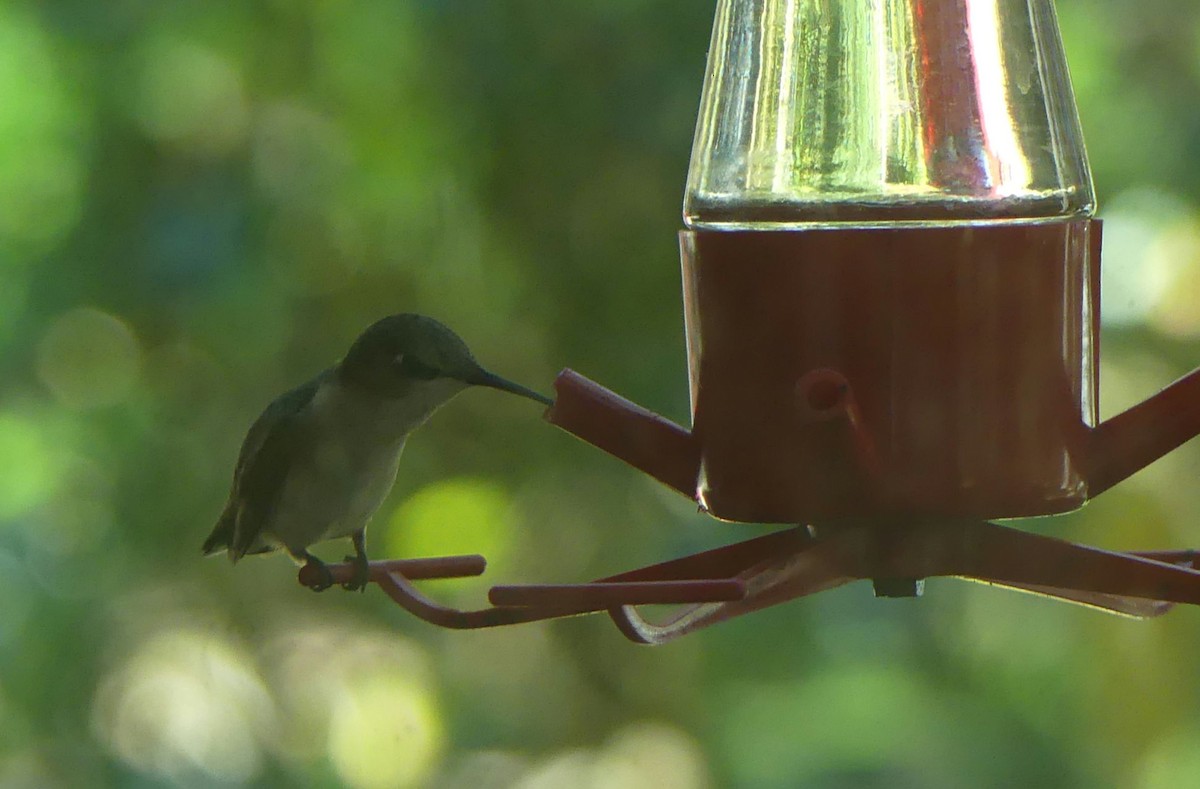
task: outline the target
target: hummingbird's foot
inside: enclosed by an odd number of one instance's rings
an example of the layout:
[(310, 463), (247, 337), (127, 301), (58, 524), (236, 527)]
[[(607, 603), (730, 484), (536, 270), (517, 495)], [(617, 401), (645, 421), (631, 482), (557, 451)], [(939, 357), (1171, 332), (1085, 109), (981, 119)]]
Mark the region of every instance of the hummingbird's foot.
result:
[(350, 581), (342, 584), (342, 588), (348, 591), (364, 591), (370, 580), (370, 570), (367, 558), (364, 554), (359, 554), (355, 556), (346, 556), (344, 561), (354, 563), (354, 575)]
[(331, 587), (334, 583), (332, 573), (326, 564), (316, 557), (310, 554), (306, 553), (304, 557), (306, 562), (306, 567), (312, 567), (320, 577), (321, 580), (317, 583), (309, 586), (315, 592), (321, 592)]
[(356, 552), (355, 556), (345, 556), (345, 562), (354, 562), (354, 575), (349, 582), (342, 584), (342, 587), (348, 591), (364, 591), (370, 580), (370, 570), (365, 548), (365, 531), (361, 529), (350, 536)]

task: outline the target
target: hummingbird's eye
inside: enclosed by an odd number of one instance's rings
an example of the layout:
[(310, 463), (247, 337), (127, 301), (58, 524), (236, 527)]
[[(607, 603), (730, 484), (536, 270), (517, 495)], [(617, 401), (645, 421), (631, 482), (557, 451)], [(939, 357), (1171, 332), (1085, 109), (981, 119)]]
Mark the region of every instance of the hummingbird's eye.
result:
[(411, 354), (403, 354), (396, 358), (394, 363), (400, 372), (408, 377), (423, 380), (430, 380), (439, 376), (440, 373), (438, 369), (430, 365), (426, 364)]

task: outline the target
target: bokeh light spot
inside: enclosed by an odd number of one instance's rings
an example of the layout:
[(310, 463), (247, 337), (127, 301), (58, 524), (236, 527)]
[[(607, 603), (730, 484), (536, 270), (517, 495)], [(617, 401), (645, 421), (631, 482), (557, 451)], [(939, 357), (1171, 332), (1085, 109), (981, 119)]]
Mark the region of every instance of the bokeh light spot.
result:
[(1154, 744), (1144, 758), (1140, 766), (1140, 772), (1134, 785), (1138, 789), (1172, 789), (1195, 785), (1197, 776), (1200, 772), (1200, 750), (1196, 746), (1200, 732), (1194, 728), (1185, 728), (1176, 731)]
[(576, 787), (580, 789), (706, 789), (711, 783), (705, 758), (699, 745), (681, 730), (667, 724), (643, 722), (630, 725), (620, 730), (600, 749), (571, 748), (559, 752), (531, 767), (512, 785), (518, 789), (556, 789), (560, 787)]
[(497, 483), (482, 479), (460, 477), (434, 483), (421, 489), (397, 509), (389, 520), (385, 540), (385, 551), (388, 556), (413, 557), (481, 553), (494, 563), (503, 564), (512, 551), (514, 532), (512, 499), (507, 490)]
[(253, 170), (257, 184), (264, 193), (282, 205), (295, 208), (321, 207), (320, 216), (326, 216), (325, 205), (335, 203), (338, 186), (351, 160), (348, 144), (342, 131), (334, 122), (301, 104), (280, 102), (263, 109), (256, 125), (253, 147)]
[(136, 103), (136, 114), (147, 134), (156, 139), (177, 145), (202, 156), (218, 155), (231, 150), (245, 139), (249, 113), (240, 74), (233, 64), (218, 54), (193, 43), (160, 39), (153, 41), (146, 47)]
[(710, 785), (705, 757), (698, 744), (681, 730), (665, 724), (653, 723), (638, 723), (620, 730), (601, 753), (596, 766), (593, 784), (597, 789), (699, 789)]
[(0, 255), (0, 265), (29, 261), (55, 247), (80, 217), (84, 175), (80, 144), (87, 139), (87, 124), (79, 102), (74, 100), (58, 75), (52, 41), (36, 21), (10, 6), (0, 8), (0, 93), (5, 99), (0, 105), (0, 246), (7, 246), (9, 255)]
[(121, 759), (142, 772), (182, 780), (200, 773), (225, 782), (242, 782), (253, 778), (261, 768), (263, 740), (272, 739), (275, 722), (271, 700), (246, 656), (213, 634), (189, 630), (174, 630), (157, 634), (146, 641), (123, 666), (102, 681), (94, 705), (93, 726), (101, 740)]
[(1200, 336), (1200, 225), (1193, 211), (1188, 217), (1175, 222), (1164, 230), (1146, 254), (1149, 270), (1161, 271), (1165, 284), (1150, 316), (1151, 326), (1163, 332), (1185, 340)]
[(11, 413), (0, 413), (0, 464), (5, 470), (0, 476), (0, 520), (12, 518), (24, 514), (42, 502), (52, 491), (56, 482), (55, 465), (50, 442), (35, 422)]
[(40, 379), (63, 406), (79, 409), (90, 409), (114, 405), (123, 401), (136, 383), (141, 361), (141, 353), (138, 343), (131, 330), (122, 320), (93, 308), (79, 308), (63, 314), (56, 319), (39, 343), (37, 355), (37, 372)]
[(1113, 199), (1104, 213), (1104, 258), (1102, 270), (1101, 315), (1106, 326), (1126, 326), (1146, 323), (1167, 296), (1178, 278), (1178, 271), (1191, 260), (1181, 260), (1162, 254), (1160, 242), (1170, 229), (1190, 220), (1194, 210), (1178, 198), (1165, 192), (1150, 189), (1124, 191)]
[(399, 789), (420, 784), (436, 765), (444, 745), (442, 726), (434, 701), (425, 687), (393, 672), (376, 672), (351, 679), (334, 708), (331, 723), (329, 749), (331, 759), (340, 777), (349, 785), (361, 789)]
[[(395, 632), (372, 629), (359, 622), (310, 621), (298, 610), (286, 616), (287, 626), (267, 640), (262, 661), (280, 708), (281, 732), (275, 745), (279, 755), (288, 761), (307, 764), (336, 750), (342, 759), (357, 760), (350, 734), (338, 730), (348, 726), (356, 732), (381, 720), (380, 726), (397, 725), (393, 712), (377, 712), (370, 702), (362, 702), (362, 696), (378, 686), (387, 704), (399, 697), (399, 709), (418, 725), (431, 727), (411, 744), (423, 748), (430, 761), (441, 746), (441, 724), (435, 720), (432, 672), (429, 658), (421, 644), (398, 636)], [(371, 775), (391, 775), (396, 768), (386, 765), (363, 768)], [(388, 684), (393, 679), (403, 687), (394, 688)]]

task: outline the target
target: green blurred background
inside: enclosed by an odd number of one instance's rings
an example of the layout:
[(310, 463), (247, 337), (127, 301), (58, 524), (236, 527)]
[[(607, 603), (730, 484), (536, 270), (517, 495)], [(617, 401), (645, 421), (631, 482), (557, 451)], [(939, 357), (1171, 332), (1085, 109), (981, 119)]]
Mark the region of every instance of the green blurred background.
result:
[[(406, 615), (378, 593), (312, 595), (284, 558), (202, 561), (198, 549), (221, 508), (241, 436), (268, 399), (332, 362), (364, 325), (389, 312), (422, 311), (450, 323), (493, 370), (546, 391), (557, 370), (568, 365), (685, 424), (688, 405), (675, 237), (713, 2), (610, 0), (604, 3), (254, 0), (0, 2), (0, 712), (0, 787), (211, 785), (402, 787), (1200, 787), (1200, 612), (1186, 609), (1143, 624), (953, 580), (931, 581), (921, 601), (875, 600), (861, 583), (724, 624), (659, 650), (631, 646), (601, 617), (474, 633), (441, 632)], [(1189, 0), (1060, 0), (1059, 9), (1106, 225), (1103, 415), (1135, 403), (1200, 361), (1200, 6)], [(530, 403), (474, 390), (454, 401), (409, 443), (399, 482), (368, 537), (373, 556), (482, 551), (493, 561), (486, 580), (427, 583), (429, 594), (456, 605), (481, 605), (490, 582), (583, 580), (756, 534), (754, 527), (719, 524), (633, 471), (544, 424)], [(1075, 514), (1028, 527), (1117, 549), (1200, 546), (1200, 447), (1192, 443)], [(347, 545), (318, 549), (336, 560)]]

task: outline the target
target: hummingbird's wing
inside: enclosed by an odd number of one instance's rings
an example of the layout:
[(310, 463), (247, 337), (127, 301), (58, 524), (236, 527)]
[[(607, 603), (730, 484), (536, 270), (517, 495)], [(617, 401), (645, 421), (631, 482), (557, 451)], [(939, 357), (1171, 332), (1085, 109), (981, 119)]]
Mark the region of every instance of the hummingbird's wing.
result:
[(263, 531), (269, 524), (290, 469), (297, 458), (311, 451), (313, 433), (303, 416), (323, 381), (333, 372), (327, 370), (310, 381), (284, 394), (271, 403), (250, 429), (239, 456), (231, 500), (236, 508), (229, 519), (230, 532), (228, 550), (231, 559), (236, 560), (251, 551)]

